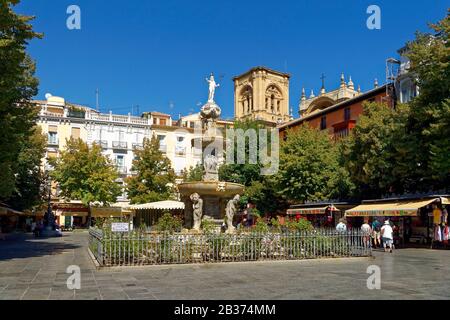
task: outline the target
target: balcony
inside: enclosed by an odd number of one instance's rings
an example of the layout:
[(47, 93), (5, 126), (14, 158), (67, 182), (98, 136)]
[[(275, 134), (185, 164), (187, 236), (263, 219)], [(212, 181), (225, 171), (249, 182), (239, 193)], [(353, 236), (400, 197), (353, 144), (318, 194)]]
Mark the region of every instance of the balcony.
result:
[(59, 139), (48, 139), (48, 146), (59, 146)]
[(127, 173), (127, 168), (124, 166), (117, 166), (116, 168), (120, 175), (126, 175)]
[(184, 156), (186, 153), (186, 147), (181, 147), (177, 146), (175, 151), (176, 155), (179, 155)]
[(133, 149), (141, 149), (143, 148), (143, 144), (141, 143), (133, 143), (132, 145)]
[(67, 115), (67, 117), (76, 118), (80, 118), (84, 119), (85, 118), (86, 112), (82, 110), (68, 110)]
[(167, 153), (167, 145), (160, 145), (159, 150), (164, 153)]
[(113, 141), (112, 145), (113, 147), (113, 149), (127, 150), (128, 146), (127, 142), (117, 141)]
[(95, 143), (100, 146), (104, 149), (107, 149), (108, 147), (108, 141), (104, 140), (96, 140)]

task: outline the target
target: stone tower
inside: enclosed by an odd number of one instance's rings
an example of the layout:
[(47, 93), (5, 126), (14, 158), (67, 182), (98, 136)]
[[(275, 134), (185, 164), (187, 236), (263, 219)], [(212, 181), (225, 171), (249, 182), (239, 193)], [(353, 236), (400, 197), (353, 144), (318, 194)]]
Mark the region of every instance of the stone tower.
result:
[(235, 84), (234, 95), (234, 112), (236, 120), (244, 120), (248, 119), (257, 120), (261, 120), (275, 124), (282, 123), (290, 120), (289, 107), (289, 85), (290, 75), (263, 67), (255, 67), (233, 79)]

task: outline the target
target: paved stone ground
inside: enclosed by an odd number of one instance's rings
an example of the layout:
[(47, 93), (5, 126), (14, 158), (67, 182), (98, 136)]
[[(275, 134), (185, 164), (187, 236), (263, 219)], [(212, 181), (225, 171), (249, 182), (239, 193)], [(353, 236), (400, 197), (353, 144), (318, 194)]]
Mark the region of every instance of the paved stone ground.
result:
[[(45, 239), (35, 239), (30, 236), (17, 236), (7, 241), (0, 241), (0, 299), (8, 300), (13, 299), (80, 299), (84, 300), (101, 299), (180, 299), (184, 300), (203, 299), (378, 299), (450, 299), (450, 251), (439, 251), (427, 249), (407, 249), (399, 250), (392, 254), (376, 253), (374, 258), (339, 259), (243, 263), (234, 263), (210, 265), (156, 266), (102, 269), (97, 271), (87, 252), (87, 232), (66, 234), (63, 238)], [(68, 290), (66, 284), (67, 277), (66, 268), (70, 265), (79, 265), (82, 272), (82, 289), (76, 291)], [(368, 290), (366, 284), (368, 276), (366, 270), (369, 265), (378, 265), (381, 269), (382, 279), (381, 290)]]

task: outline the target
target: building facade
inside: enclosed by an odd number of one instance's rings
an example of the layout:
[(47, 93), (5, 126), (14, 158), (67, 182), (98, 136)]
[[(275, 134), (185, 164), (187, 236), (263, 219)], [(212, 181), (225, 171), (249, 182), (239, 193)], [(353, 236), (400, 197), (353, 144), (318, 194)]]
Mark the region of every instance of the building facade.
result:
[(404, 47), (400, 49), (399, 48), (398, 53), (400, 56), (398, 74), (395, 79), (395, 89), (397, 96), (398, 102), (403, 103), (407, 103), (411, 101), (415, 97), (419, 94), (419, 89), (416, 84), (416, 80), (415, 75), (410, 72), (410, 61), (406, 54), (408, 51), (407, 47)]
[[(168, 157), (177, 175), (201, 162), (201, 151), (195, 151), (195, 147), (192, 142), (196, 134), (194, 129), (182, 127), (173, 122), (171, 116), (157, 112), (144, 113), (142, 117), (127, 115), (118, 115), (111, 113), (105, 114), (84, 106), (73, 104), (60, 97), (49, 96), (46, 101), (34, 101), (35, 106), (40, 110), (37, 122), (48, 141), (43, 165), (45, 169), (49, 169), (47, 162), (48, 158), (57, 157), (66, 145), (66, 141), (71, 138), (79, 138), (91, 145), (95, 143), (101, 146), (104, 154), (110, 158), (116, 166), (120, 177), (116, 182), (125, 188), (125, 178), (133, 175), (132, 165), (134, 158), (134, 149), (142, 147), (144, 139), (157, 136), (160, 142), (160, 150)], [(118, 201), (127, 201), (125, 190)]]
[(288, 130), (297, 128), (304, 124), (308, 124), (310, 127), (328, 131), (330, 135), (337, 139), (347, 136), (354, 127), (359, 117), (363, 112), (363, 104), (366, 102), (371, 102), (386, 103), (388, 98), (387, 93), (387, 86), (383, 85), (366, 92), (358, 94), (354, 97), (324, 108), (316, 109), (302, 117), (278, 126), (280, 133), (280, 137), (285, 138)]
[(260, 120), (277, 124), (285, 122), (290, 120), (289, 99), (289, 87), (290, 75), (264, 67), (256, 67), (234, 78), (234, 112), (236, 120)]
[(328, 92), (326, 90), (324, 80), (322, 83), (322, 87), (318, 96), (315, 96), (313, 89), (310, 95), (307, 99), (306, 95), (305, 88), (302, 89), (302, 92), (298, 110), (299, 112), (299, 116), (302, 117), (312, 113), (319, 110), (322, 110), (336, 104), (355, 97), (360, 95), (361, 91), (359, 87), (356, 91), (351, 76), (350, 77), (348, 83), (346, 83), (344, 74), (341, 75), (339, 88)]

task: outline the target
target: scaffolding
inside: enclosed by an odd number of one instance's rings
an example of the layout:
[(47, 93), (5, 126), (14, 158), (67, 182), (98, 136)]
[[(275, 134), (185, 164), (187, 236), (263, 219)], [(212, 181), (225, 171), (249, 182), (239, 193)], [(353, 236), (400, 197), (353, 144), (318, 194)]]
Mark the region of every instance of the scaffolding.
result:
[(395, 107), (396, 96), (395, 87), (395, 83), (399, 74), (399, 70), (401, 62), (397, 59), (391, 57), (387, 59), (386, 60), (386, 96), (382, 98), (382, 101), (386, 102), (386, 104), (393, 108), (394, 107)]

